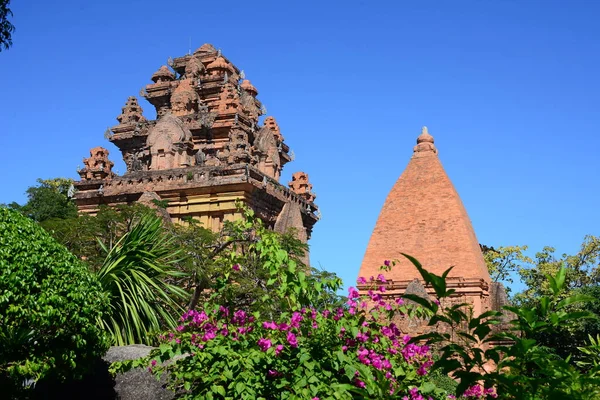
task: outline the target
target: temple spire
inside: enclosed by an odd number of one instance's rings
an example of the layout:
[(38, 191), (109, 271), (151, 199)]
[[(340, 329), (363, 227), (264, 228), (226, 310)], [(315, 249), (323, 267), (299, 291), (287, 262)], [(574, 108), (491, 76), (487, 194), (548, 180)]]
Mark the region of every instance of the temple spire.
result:
[(430, 271), (440, 275), (449, 267), (455, 266), (449, 276), (490, 282), (490, 278), (471, 223), (461, 200), (438, 158), (433, 138), (428, 132), (426, 127), (422, 128), (410, 162), (390, 192), (385, 202), (367, 248), (361, 267), (360, 276), (377, 276), (381, 264), (386, 260), (401, 260), (388, 276), (395, 281), (410, 281), (421, 278), (418, 272), (401, 254), (405, 253), (414, 256)]

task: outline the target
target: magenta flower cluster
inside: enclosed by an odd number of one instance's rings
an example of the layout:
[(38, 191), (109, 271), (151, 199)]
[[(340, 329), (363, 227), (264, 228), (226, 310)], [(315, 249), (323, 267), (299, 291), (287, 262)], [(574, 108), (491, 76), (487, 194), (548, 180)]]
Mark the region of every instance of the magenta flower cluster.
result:
[(473, 385), (464, 392), (463, 397), (470, 399), (477, 399), (494, 398), (498, 398), (494, 388), (485, 388), (480, 385)]
[[(387, 279), (381, 274), (370, 279), (372, 289), (368, 290), (366, 296), (362, 296), (356, 288), (349, 288), (347, 306), (321, 310), (306, 308), (289, 313), (282, 314), (279, 320), (260, 320), (242, 310), (235, 310), (222, 306), (210, 311), (189, 311), (183, 314), (176, 333), (161, 338), (172, 343), (183, 339), (202, 350), (216, 340), (226, 340), (244, 344), (244, 351), (249, 346), (263, 353), (265, 358), (276, 357), (263, 372), (269, 380), (280, 379), (290, 373), (283, 369), (298, 361), (297, 353), (303, 345), (317, 346), (326, 340), (329, 346), (333, 343), (348, 359), (366, 366), (375, 374), (386, 380), (390, 394), (403, 395), (410, 400), (425, 400), (415, 388), (408, 390), (402, 376), (395, 374), (406, 368), (396, 368), (400, 365), (412, 368), (418, 376), (425, 376), (433, 363), (429, 346), (411, 343), (408, 335), (403, 334), (395, 323), (381, 317), (381, 312), (401, 313), (405, 310), (402, 299), (385, 298)], [(371, 382), (357, 370), (351, 382), (358, 388), (365, 388)], [(343, 369), (332, 372), (345, 377)], [(367, 283), (366, 278), (359, 278), (359, 284)]]

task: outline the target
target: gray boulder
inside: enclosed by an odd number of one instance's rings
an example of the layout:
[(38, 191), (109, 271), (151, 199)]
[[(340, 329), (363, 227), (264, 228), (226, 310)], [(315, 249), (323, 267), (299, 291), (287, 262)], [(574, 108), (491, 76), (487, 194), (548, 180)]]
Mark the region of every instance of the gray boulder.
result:
[[(117, 394), (117, 398), (123, 400), (137, 400), (141, 399), (148, 400), (169, 400), (174, 398), (174, 393), (166, 388), (166, 378), (164, 375), (159, 382), (146, 368), (140, 367), (129, 371), (125, 373), (120, 373), (115, 376), (115, 384), (114, 389)], [(131, 345), (127, 346), (119, 346), (111, 347), (103, 358), (106, 362), (111, 363), (117, 361), (123, 361), (136, 359), (147, 356), (153, 348), (145, 345)]]

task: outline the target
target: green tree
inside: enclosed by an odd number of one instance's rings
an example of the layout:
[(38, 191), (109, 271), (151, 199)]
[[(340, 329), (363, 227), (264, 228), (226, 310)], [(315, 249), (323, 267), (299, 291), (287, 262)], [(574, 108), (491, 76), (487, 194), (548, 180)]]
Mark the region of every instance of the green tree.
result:
[(543, 332), (536, 339), (540, 344), (548, 347), (566, 360), (568, 356), (573, 366), (581, 355), (578, 348), (588, 342), (590, 335), (594, 337), (600, 333), (600, 289), (599, 284), (600, 238), (588, 234), (584, 239), (579, 251), (573, 255), (564, 254), (558, 257), (554, 248), (547, 246), (537, 253), (533, 259), (524, 254), (528, 246), (491, 247), (481, 246), (492, 279), (512, 283), (514, 276), (518, 276), (526, 288), (512, 297), (513, 302), (518, 305), (531, 308), (539, 307), (541, 298), (553, 294), (547, 275), (553, 276), (561, 269), (565, 269), (565, 280), (560, 296), (571, 296), (586, 295), (595, 300), (568, 306), (568, 312), (589, 312), (598, 318), (573, 321), (567, 326), (558, 326), (550, 332)]
[(12, 45), (12, 34), (15, 29), (9, 19), (13, 14), (9, 7), (10, 0), (0, 0), (0, 53), (3, 49), (8, 50)]
[(482, 249), (485, 261), (492, 281), (497, 282), (513, 283), (513, 277), (517, 275), (525, 266), (531, 264), (532, 260), (523, 253), (527, 250), (527, 246), (510, 246), (494, 248), (483, 245)]
[[(191, 220), (184, 226), (173, 226), (173, 235), (177, 248), (182, 249), (185, 256), (180, 265), (189, 277), (183, 285), (193, 293), (187, 308), (191, 310), (204, 302), (211, 294), (215, 284), (230, 270), (232, 265), (239, 265), (240, 271), (236, 276), (236, 285), (228, 285), (227, 289), (219, 292), (223, 297), (222, 303), (246, 308), (252, 311), (269, 309), (276, 314), (279, 305), (273, 304), (269, 291), (269, 277), (263, 265), (264, 259), (264, 243), (275, 244), (293, 260), (299, 272), (313, 280), (334, 278), (331, 274), (311, 268), (302, 262), (308, 246), (300, 241), (292, 229), (283, 235), (266, 228), (250, 209), (241, 209), (245, 218), (234, 221), (226, 221), (222, 230), (215, 233), (202, 227), (199, 223)], [(339, 302), (339, 297), (330, 291), (324, 290), (321, 305)]]
[(600, 255), (600, 238), (592, 235), (587, 235), (584, 239), (579, 251), (573, 255), (564, 254), (561, 256), (557, 256), (553, 247), (545, 247), (542, 251), (537, 253), (532, 267), (519, 269), (520, 278), (527, 287), (523, 292), (516, 296), (516, 299), (524, 303), (532, 302), (536, 302), (536, 298), (548, 294), (551, 290), (545, 276), (549, 274), (553, 275), (560, 269), (564, 267), (566, 271), (565, 284), (566, 293), (598, 283), (599, 279)]
[(68, 193), (69, 189), (72, 184), (72, 180), (64, 178), (55, 178), (46, 180), (38, 179), (38, 185), (30, 187), (26, 191), (28, 199), (26, 205), (20, 206), (14, 202), (7, 206), (16, 210), (27, 216), (37, 222), (43, 222), (52, 219), (65, 219), (77, 217), (77, 208), (72, 199), (68, 198)]
[[(438, 327), (433, 332), (414, 338), (414, 342), (426, 341), (440, 349), (441, 355), (432, 368), (453, 376), (459, 380), (456, 394), (468, 398), (483, 399), (489, 395), (503, 399), (535, 400), (542, 399), (598, 399), (600, 395), (600, 353), (596, 342), (587, 343), (579, 351), (582, 356), (581, 364), (588, 369), (584, 372), (577, 369), (569, 359), (561, 356), (537, 339), (546, 334), (550, 334), (561, 327), (567, 328), (582, 319), (594, 317), (590, 312), (572, 310), (570, 306), (594, 300), (587, 296), (565, 294), (567, 270), (563, 265), (554, 276), (546, 275), (549, 293), (540, 297), (536, 306), (508, 306), (504, 308), (514, 316), (509, 330), (493, 334), (492, 326), (500, 323), (500, 313), (491, 310), (474, 318), (468, 311), (468, 304), (457, 304), (443, 300), (454, 295), (455, 290), (447, 288), (445, 278), (450, 269), (441, 277), (424, 270), (418, 261), (411, 257), (407, 256), (418, 269), (426, 283), (432, 286), (440, 300), (436, 302), (420, 298), (414, 299), (435, 314), (428, 325)], [(488, 368), (491, 361), (495, 363), (494, 368)]]

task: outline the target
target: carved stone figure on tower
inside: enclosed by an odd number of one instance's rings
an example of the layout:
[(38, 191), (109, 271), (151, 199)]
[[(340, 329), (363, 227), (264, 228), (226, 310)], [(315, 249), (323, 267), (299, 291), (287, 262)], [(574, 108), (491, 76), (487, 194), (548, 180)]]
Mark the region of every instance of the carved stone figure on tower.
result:
[(187, 63), (185, 69), (185, 77), (194, 81), (198, 79), (202, 75), (205, 70), (205, 68), (201, 61), (196, 57), (192, 56)]
[(193, 145), (191, 132), (185, 126), (178, 118), (171, 114), (168, 114), (161, 118), (158, 122), (151, 130), (148, 136), (147, 142), (147, 146), (150, 156), (149, 170), (157, 170), (177, 168), (192, 166), (195, 160), (193, 156)]
[(257, 167), (260, 171), (268, 175), (277, 180), (279, 179), (281, 168), (281, 159), (279, 155), (278, 143), (275, 135), (272, 130), (264, 126), (255, 135), (255, 139), (253, 147), (258, 160)]

